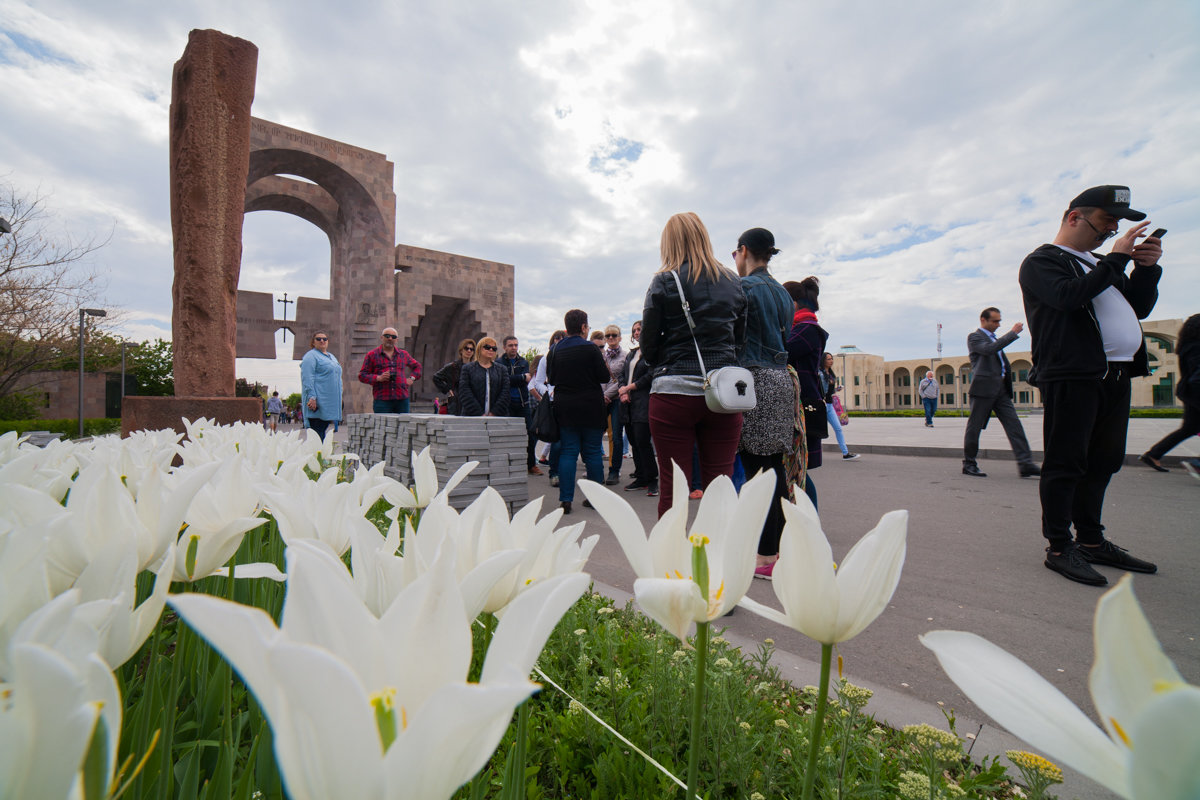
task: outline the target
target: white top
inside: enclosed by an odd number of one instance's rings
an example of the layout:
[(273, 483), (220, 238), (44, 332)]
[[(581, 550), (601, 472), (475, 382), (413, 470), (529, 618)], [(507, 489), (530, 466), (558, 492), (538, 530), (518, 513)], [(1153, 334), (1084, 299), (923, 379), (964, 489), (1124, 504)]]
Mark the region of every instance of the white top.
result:
[(529, 383), (528, 388), (535, 391), (540, 395), (545, 395), (548, 391), (553, 398), (553, 387), (547, 384), (546, 380), (547, 376), (547, 368), (548, 354), (540, 359), (534, 377)]
[[(1116, 287), (1110, 286), (1091, 300), (1100, 327), (1106, 358), (1111, 361), (1132, 361), (1142, 344), (1143, 334), (1136, 314), (1129, 303)], [(1075, 250), (1058, 245), (1063, 250), (1077, 257), (1086, 273), (1099, 261), (1092, 253)]]

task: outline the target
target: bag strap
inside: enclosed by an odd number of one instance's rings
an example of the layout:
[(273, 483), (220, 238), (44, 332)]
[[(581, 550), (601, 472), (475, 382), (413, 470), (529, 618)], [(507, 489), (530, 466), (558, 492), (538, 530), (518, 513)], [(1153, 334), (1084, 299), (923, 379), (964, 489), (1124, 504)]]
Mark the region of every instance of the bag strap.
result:
[(682, 307), (696, 351), (701, 369), (701, 374), (704, 378), (704, 388), (707, 389), (709, 385), (708, 375), (703, 360), (694, 332), (696, 326), (690, 313), (690, 306), (684, 294), (682, 284), (678, 275), (678, 270), (674, 269), (669, 271), (676, 284), (680, 297)]

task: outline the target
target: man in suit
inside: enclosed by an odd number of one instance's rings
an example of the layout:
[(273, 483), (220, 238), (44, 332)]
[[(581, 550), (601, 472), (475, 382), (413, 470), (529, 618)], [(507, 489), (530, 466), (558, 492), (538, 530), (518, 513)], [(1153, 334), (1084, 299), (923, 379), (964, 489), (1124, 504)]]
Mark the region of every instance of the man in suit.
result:
[(968, 347), (972, 370), (972, 377), (969, 391), (971, 409), (964, 438), (963, 474), (975, 477), (986, 477), (976, 463), (980, 432), (986, 425), (990, 415), (994, 412), (1002, 425), (1015, 455), (1021, 477), (1040, 476), (1040, 470), (1033, 462), (1030, 448), (1012, 401), (1012, 382), (1010, 365), (1002, 350), (1016, 340), (1025, 326), (1018, 321), (1006, 335), (997, 338), (995, 334), (1001, 323), (1001, 312), (996, 307), (988, 307), (980, 313), (980, 328), (968, 335)]

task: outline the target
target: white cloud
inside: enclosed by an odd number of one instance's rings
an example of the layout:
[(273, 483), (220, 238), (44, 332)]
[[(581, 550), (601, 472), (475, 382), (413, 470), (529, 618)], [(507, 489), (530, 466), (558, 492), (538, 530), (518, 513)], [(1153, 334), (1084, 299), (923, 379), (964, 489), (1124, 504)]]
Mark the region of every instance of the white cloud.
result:
[[(16, 184), (48, 189), (74, 234), (114, 234), (97, 259), (110, 270), (110, 293), (129, 311), (169, 316), (171, 275), (167, 181), (167, 116), (172, 68), (191, 28), (213, 27), (251, 40), (260, 48), (254, 114), (383, 153), (395, 163), (398, 241), (515, 264), (518, 336), (541, 347), (568, 307), (585, 308), (595, 322), (632, 323), (658, 259), (659, 232), (670, 214), (693, 209), (706, 221), (721, 257), (746, 227), (771, 227), (783, 251), (774, 270), (782, 280), (816, 274), (823, 279), (822, 317), (834, 345), (850, 343), (894, 359), (932, 353), (937, 322), (943, 322), (947, 354), (961, 353), (981, 307), (995, 304), (1013, 321), (1023, 316), (1015, 271), (1025, 253), (1051, 237), (1067, 200), (1090, 184), (1128, 183), (1138, 206), (1169, 230), (1157, 318), (1187, 316), (1200, 296), (1198, 201), (1200, 97), (1192, 85), (1200, 69), (1200, 20), (1187, 3), (1153, 2), (1133, 8), (1112, 1), (982, 5), (925, 0), (899, 5), (851, 2), (714, 4), (609, 2), (578, 4), (543, 2), (343, 3), (336, 14), (317, 3), (0, 2), (0, 173)], [(327, 297), (329, 245), (314, 228), (279, 214), (247, 217), (243, 288)]]

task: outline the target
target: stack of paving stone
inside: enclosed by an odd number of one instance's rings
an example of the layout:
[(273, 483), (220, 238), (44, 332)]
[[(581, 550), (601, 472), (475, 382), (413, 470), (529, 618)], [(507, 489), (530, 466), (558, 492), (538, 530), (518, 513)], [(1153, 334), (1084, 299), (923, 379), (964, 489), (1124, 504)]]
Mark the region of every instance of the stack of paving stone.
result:
[(497, 491), (514, 512), (528, 502), (526, 462), (527, 433), (523, 419), (506, 417), (469, 417), (427, 414), (348, 414), (345, 422), (347, 431), (346, 451), (357, 454), (367, 467), (385, 461), (385, 473), (408, 486), (412, 485), (412, 452), (419, 452), (428, 446), (437, 471), (439, 487), (443, 485), (464, 462), (477, 461), (478, 465), (449, 496), (450, 506), (462, 510), (488, 486)]

